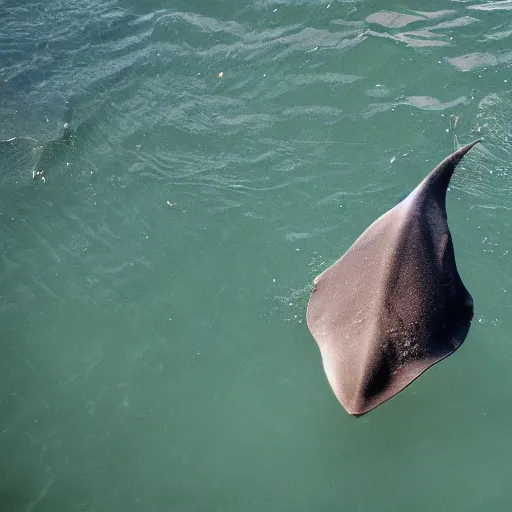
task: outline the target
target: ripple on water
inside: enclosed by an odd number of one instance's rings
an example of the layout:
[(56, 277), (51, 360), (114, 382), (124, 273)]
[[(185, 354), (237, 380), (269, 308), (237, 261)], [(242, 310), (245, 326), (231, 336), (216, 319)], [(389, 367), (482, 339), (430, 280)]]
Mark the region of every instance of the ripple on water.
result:
[(512, 10), (512, 1), (504, 0), (505, 1), (490, 2), (490, 3), (474, 5), (468, 6), (468, 10), (469, 9), (484, 11), (489, 11), (508, 10)]
[(475, 204), (473, 208), (479, 207), (491, 209), (512, 209), (512, 93), (509, 91), (501, 93), (492, 93), (486, 96), (480, 101), (472, 130), (473, 137), (483, 137), (483, 143), (467, 156), (468, 159), (477, 160), (476, 164), (472, 163), (466, 163), (464, 173), (458, 173), (455, 185), (478, 198), (480, 204)]
[(494, 66), (498, 64), (498, 58), (494, 54), (486, 52), (480, 53), (473, 53), (450, 58), (446, 57), (446, 61), (461, 71), (469, 71), (473, 69), (477, 69), (486, 67), (490, 66)]
[(446, 33), (439, 31), (457, 28), (464, 27), (478, 21), (478, 19), (468, 16), (457, 17), (452, 19), (448, 19), (432, 25), (431, 21), (443, 18), (447, 18), (457, 13), (457, 11), (451, 10), (443, 10), (439, 11), (425, 12), (414, 11), (414, 14), (408, 14), (389, 11), (381, 11), (371, 14), (366, 18), (366, 22), (371, 25), (381, 27), (388, 29), (400, 29), (412, 24), (416, 28), (401, 32), (372, 32), (371, 34), (375, 36), (389, 38), (406, 44), (412, 47), (432, 47), (451, 46), (453, 37)]
[(0, 181), (2, 190), (11, 189), (29, 183), (33, 173), (37, 168), (39, 162), (43, 151), (43, 144), (31, 138), (18, 137), (7, 140), (0, 141)]

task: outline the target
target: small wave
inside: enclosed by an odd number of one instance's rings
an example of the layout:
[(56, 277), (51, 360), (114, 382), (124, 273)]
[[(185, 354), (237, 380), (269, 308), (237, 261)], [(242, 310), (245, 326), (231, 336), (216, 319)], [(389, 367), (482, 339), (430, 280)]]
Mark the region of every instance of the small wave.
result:
[(409, 104), (423, 110), (444, 110), (452, 108), (456, 106), (469, 104), (468, 97), (464, 96), (457, 98), (451, 101), (445, 102), (444, 103), (437, 99), (429, 96), (410, 96), (406, 98), (406, 99)]
[(468, 9), (484, 11), (510, 10), (512, 10), (512, 1), (506, 1), (492, 2), (485, 4), (483, 4), (468, 6)]
[[(464, 27), (478, 21), (477, 19), (469, 16), (463, 16), (449, 20), (443, 21), (433, 25), (428, 25), (414, 30), (410, 30), (402, 32), (388, 32), (382, 33), (374, 31), (369, 32), (374, 36), (389, 38), (404, 43), (412, 47), (430, 47), (451, 46), (451, 36), (436, 31)], [(426, 22), (456, 14), (456, 11), (450, 10), (444, 10), (431, 12), (412, 11), (409, 13), (401, 13), (389, 11), (381, 11), (372, 14), (365, 19), (367, 23), (390, 29), (399, 29), (412, 24), (419, 24), (422, 22)]]
[(482, 68), (488, 66), (495, 66), (498, 62), (496, 56), (491, 53), (485, 52), (487, 53), (473, 53), (451, 58), (446, 58), (446, 61), (461, 71), (469, 71), (476, 68)]
[(467, 169), (464, 173), (459, 173), (455, 183), (468, 193), (476, 197), (478, 201), (474, 207), (489, 209), (512, 209), (512, 93), (506, 92), (504, 93), (493, 93), (488, 95), (480, 101), (472, 129), (473, 137), (482, 136), (484, 140), (478, 150), (469, 154), (468, 159), (478, 159), (478, 165), (466, 165)]

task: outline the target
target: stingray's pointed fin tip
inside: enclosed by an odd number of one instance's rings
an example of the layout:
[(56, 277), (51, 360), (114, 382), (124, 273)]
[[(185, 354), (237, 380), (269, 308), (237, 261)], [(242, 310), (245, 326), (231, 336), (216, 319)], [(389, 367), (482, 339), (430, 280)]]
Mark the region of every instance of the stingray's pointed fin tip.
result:
[(366, 404), (360, 404), (359, 407), (348, 407), (350, 408), (345, 407), (346, 411), (353, 417), (356, 418), (360, 418), (365, 415), (367, 414), (380, 405), (382, 404), (380, 403), (378, 404), (372, 404), (374, 405)]
[(359, 418), (365, 415), (371, 411), (381, 403), (375, 405), (366, 400), (356, 399), (350, 400), (350, 404), (345, 400), (341, 401), (339, 397), (338, 398), (341, 404), (344, 408), (352, 417)]
[(463, 156), (477, 144), (482, 142), (482, 140), (483, 139), (479, 138), (468, 144), (464, 146), (457, 151), (457, 153), (459, 153), (461, 157)]
[(455, 169), (467, 153), (476, 145), (481, 142), (482, 139), (478, 139), (460, 148), (444, 159), (430, 174), (426, 179), (425, 182), (434, 187), (446, 191), (453, 173)]
[(483, 141), (481, 139), (477, 139), (472, 142), (466, 145), (461, 147), (444, 160), (443, 163), (448, 163), (448, 166), (450, 161), (456, 166), (471, 149), (476, 145)]
[(444, 164), (457, 166), (457, 165), (470, 150), (476, 145), (482, 141), (482, 139), (477, 139), (472, 142), (468, 144), (461, 147), (455, 151), (442, 162), (440, 166)]

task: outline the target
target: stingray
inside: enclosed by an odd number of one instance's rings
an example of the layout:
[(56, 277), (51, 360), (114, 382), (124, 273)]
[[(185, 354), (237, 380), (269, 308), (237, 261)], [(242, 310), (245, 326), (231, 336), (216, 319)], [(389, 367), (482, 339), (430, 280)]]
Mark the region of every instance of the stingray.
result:
[(307, 324), (320, 349), (326, 376), (338, 400), (351, 415), (360, 416), (377, 407), (404, 389), (429, 368), (457, 350), (468, 334), (473, 314), (473, 300), (463, 283), (457, 270), (452, 239), (447, 223), (446, 194), (453, 172), (462, 158), (479, 140), (459, 149), (440, 163), (407, 197), (371, 224), (340, 259), (316, 278), (307, 311)]

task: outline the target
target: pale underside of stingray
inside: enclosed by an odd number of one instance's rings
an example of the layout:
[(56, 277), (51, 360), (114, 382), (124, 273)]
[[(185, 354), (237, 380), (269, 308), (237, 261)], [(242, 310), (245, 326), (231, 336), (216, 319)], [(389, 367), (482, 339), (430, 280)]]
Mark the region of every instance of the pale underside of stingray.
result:
[(455, 152), (444, 160), (401, 202), (372, 223), (340, 259), (316, 278), (307, 311), (307, 324), (320, 349), (326, 376), (337, 398), (350, 415), (360, 416), (377, 407), (401, 391), (430, 367), (453, 353), (463, 342), (467, 335), (473, 315), (473, 302), (458, 273), (446, 213), (446, 192), (455, 167), (478, 140)]

